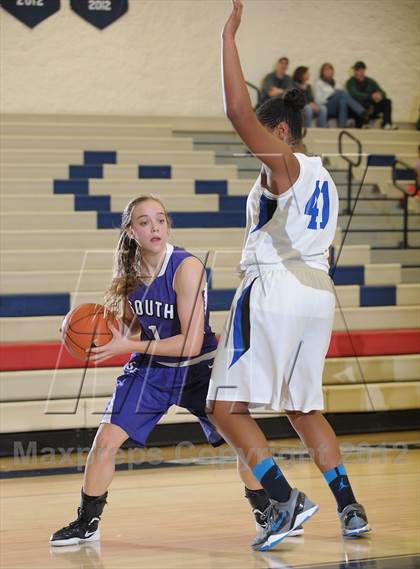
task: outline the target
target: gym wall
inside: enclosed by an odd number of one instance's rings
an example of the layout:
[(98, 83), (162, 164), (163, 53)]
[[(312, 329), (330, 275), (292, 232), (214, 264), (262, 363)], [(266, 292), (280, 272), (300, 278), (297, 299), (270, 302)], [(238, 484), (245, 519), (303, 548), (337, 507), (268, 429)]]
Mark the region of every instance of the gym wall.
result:
[[(98, 31), (70, 10), (69, 0), (61, 0), (61, 10), (31, 30), (1, 9), (1, 111), (8, 113), (97, 113), (155, 115), (219, 116), (223, 114), (220, 80), (220, 32), (231, 7), (229, 0), (129, 0), (129, 12), (104, 31)], [(420, 8), (416, 0), (245, 0), (243, 24), (237, 37), (246, 79), (258, 84), (279, 56), (286, 55), (291, 59), (291, 73), (297, 65), (309, 65), (313, 84), (323, 61), (331, 61), (336, 69), (336, 77), (341, 83), (346, 80), (355, 61), (361, 59), (368, 64), (368, 74), (378, 80), (394, 103), (394, 120), (399, 121), (416, 121), (418, 112), (418, 91), (419, 53), (417, 26)]]

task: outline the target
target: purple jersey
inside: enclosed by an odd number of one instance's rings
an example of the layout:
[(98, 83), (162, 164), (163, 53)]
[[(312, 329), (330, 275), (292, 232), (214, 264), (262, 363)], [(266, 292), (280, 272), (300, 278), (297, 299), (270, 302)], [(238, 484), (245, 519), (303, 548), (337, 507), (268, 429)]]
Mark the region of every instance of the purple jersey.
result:
[[(150, 340), (165, 339), (182, 333), (176, 305), (176, 293), (173, 287), (173, 283), (176, 271), (182, 262), (193, 255), (183, 249), (167, 244), (166, 256), (160, 272), (151, 285), (142, 284), (128, 295), (128, 300), (141, 325), (141, 340)], [(154, 356), (153, 363), (164, 365), (192, 365), (198, 362), (214, 358), (217, 342), (209, 323), (209, 314), (207, 298), (207, 285), (202, 293), (205, 313), (205, 321), (203, 345), (200, 354), (191, 358), (184, 357)], [(144, 354), (133, 353), (130, 361), (140, 361), (144, 362), (145, 358)]]

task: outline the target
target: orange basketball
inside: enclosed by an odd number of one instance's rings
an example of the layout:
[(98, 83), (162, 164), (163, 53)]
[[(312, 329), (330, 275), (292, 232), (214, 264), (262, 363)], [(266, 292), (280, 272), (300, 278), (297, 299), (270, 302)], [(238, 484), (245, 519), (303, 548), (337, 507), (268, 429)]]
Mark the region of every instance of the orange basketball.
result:
[(74, 356), (82, 360), (87, 360), (89, 353), (85, 351), (92, 347), (99, 347), (109, 342), (112, 338), (112, 333), (108, 325), (109, 323), (118, 328), (118, 323), (114, 316), (109, 312), (105, 310), (105, 307), (99, 304), (81, 304), (69, 312), (64, 319), (61, 329), (63, 340), (68, 351)]

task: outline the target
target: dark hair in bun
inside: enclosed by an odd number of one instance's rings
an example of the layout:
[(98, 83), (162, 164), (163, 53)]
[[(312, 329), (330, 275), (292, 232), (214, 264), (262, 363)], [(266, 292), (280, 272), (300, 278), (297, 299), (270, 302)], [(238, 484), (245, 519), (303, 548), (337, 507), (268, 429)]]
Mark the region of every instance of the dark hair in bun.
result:
[(297, 88), (293, 88), (286, 91), (283, 96), (284, 101), (286, 105), (291, 107), (294, 111), (302, 111), (306, 104), (306, 100), (302, 90)]
[(306, 100), (302, 90), (295, 88), (285, 91), (282, 96), (270, 98), (257, 109), (256, 114), (259, 121), (264, 125), (274, 130), (280, 122), (286, 122), (289, 126), (293, 142), (297, 143), (301, 141), (303, 134), (303, 118), (302, 111), (306, 104)]

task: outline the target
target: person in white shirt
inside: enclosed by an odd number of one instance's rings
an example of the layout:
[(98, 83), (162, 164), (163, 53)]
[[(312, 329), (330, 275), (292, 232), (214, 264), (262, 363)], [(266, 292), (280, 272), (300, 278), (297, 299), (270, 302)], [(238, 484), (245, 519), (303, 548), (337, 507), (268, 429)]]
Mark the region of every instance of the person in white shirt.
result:
[(327, 106), (328, 118), (337, 118), (339, 128), (345, 128), (349, 117), (349, 113), (359, 119), (363, 123), (368, 121), (368, 111), (346, 91), (342, 89), (338, 88), (337, 84), (334, 78), (334, 67), (329, 63), (324, 63), (320, 69), (319, 77), (314, 86), (314, 98), (317, 105), (323, 105)]

